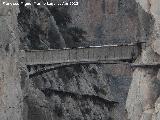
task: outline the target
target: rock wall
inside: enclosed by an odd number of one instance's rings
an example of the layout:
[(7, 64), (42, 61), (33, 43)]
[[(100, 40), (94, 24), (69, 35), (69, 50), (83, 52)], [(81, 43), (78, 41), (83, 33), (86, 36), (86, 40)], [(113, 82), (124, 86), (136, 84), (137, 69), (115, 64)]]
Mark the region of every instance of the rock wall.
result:
[(140, 41), (147, 41), (150, 31), (149, 31), (152, 26), (152, 20), (151, 16), (146, 13), (136, 2), (135, 0), (98, 0), (100, 1), (94, 0), (78, 0), (79, 2), (79, 6), (74, 7), (70, 7), (70, 12), (73, 20), (71, 24), (69, 25), (75, 25), (80, 27), (87, 31), (87, 36), (86, 34), (87, 39), (91, 45), (95, 45), (99, 44), (100, 45), (107, 44), (128, 43)]
[[(3, 120), (23, 120), (22, 114), (23, 110), (23, 102), (22, 91), (20, 82), (21, 82), (20, 72), (19, 65), (19, 39), (17, 21), (17, 16), (19, 11), (18, 7), (8, 6), (8, 7), (2, 4), (2, 1), (4, 0), (0, 0), (0, 119)], [(18, 2), (15, 0), (6, 0), (6, 2)]]
[(127, 104), (126, 106), (128, 113), (128, 119), (133, 120), (156, 120), (160, 119), (159, 114), (159, 110), (158, 106), (159, 100), (160, 91), (159, 88), (160, 84), (159, 71), (159, 66), (156, 64), (159, 64), (159, 37), (159, 14), (160, 12), (158, 7), (160, 3), (159, 2), (158, 0), (151, 0), (145, 1), (141, 0), (137, 0), (137, 1), (144, 10), (153, 17), (154, 21), (154, 25), (152, 29), (151, 28), (152, 33), (150, 36), (145, 48), (143, 49), (140, 57), (136, 62), (139, 64), (150, 65), (154, 65), (149, 67), (144, 66), (141, 68), (136, 68), (133, 74), (133, 79), (130, 90), (128, 94)]

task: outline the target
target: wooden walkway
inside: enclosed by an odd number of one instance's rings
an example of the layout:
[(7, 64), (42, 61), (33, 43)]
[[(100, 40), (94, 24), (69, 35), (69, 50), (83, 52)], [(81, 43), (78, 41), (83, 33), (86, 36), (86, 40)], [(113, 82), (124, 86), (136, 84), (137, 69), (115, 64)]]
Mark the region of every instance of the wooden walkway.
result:
[(126, 45), (110, 45), (98, 46), (94, 46), (86, 48), (66, 49), (62, 49), (42, 50), (33, 50), (25, 51), (26, 56), (25, 63), (28, 67), (30, 76), (38, 75), (49, 71), (59, 67), (72, 65), (75, 64), (88, 64), (86, 63), (95, 64), (93, 63), (100, 64), (114, 64), (119, 63), (132, 61), (137, 58), (138, 54), (138, 46), (135, 44), (128, 44)]
[(61, 49), (43, 50), (36, 50), (26, 51), (26, 62), (25, 60), (26, 65), (51, 65), (55, 64), (72, 63), (70, 64), (77, 63), (87, 63), (98, 62), (117, 61), (130, 60), (136, 58), (136, 57), (138, 54), (138, 49), (136, 45), (129, 44), (131, 45), (114, 45), (98, 46), (86, 48), (68, 49)]

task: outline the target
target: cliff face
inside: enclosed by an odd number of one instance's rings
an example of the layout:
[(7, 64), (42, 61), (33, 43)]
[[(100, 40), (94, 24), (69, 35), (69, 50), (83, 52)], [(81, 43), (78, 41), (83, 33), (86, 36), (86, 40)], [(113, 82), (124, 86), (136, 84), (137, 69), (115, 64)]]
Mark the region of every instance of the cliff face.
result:
[(155, 66), (149, 67), (149, 68), (145, 66), (142, 68), (136, 68), (136, 69), (133, 74), (133, 79), (131, 87), (128, 95), (127, 104), (128, 115), (129, 119), (134, 120), (156, 120), (160, 119), (159, 116), (159, 109), (158, 105), (159, 101), (159, 95), (160, 91), (159, 86), (160, 82), (159, 79), (159, 68), (156, 64), (159, 64), (159, 38), (159, 14), (160, 12), (158, 6), (160, 1), (156, 0), (150, 0), (146, 1), (138, 0), (137, 1), (145, 11), (153, 17), (154, 21), (154, 25), (152, 29), (150, 27), (150, 31), (152, 31), (152, 34), (150, 36), (146, 46), (142, 51), (140, 58), (137, 61), (137, 63), (142, 64), (154, 65), (155, 64)]
[(139, 41), (147, 41), (150, 31), (149, 27), (150, 28), (152, 27), (153, 23), (151, 16), (144, 11), (139, 4), (137, 4), (135, 0), (98, 0), (100, 1), (94, 0), (85, 0), (87, 1), (82, 0), (78, 0), (79, 2), (79, 6), (75, 7), (70, 7), (70, 12), (72, 16), (72, 24), (70, 25), (75, 25), (83, 28), (83, 29), (87, 31), (87, 39), (90, 43), (91, 44), (110, 44), (125, 43), (129, 43)]
[[(156, 120), (160, 119), (159, 114), (159, 92), (160, 94), (159, 70), (158, 66), (146, 67), (145, 66), (132, 69), (129, 65), (123, 65), (119, 64), (115, 65), (99, 65), (95, 64), (83, 65), (73, 65), (59, 68), (50, 72), (33, 77), (29, 79), (27, 73), (26, 66), (22, 63), (23, 59), (23, 49), (39, 49), (58, 48), (84, 46), (95, 45), (111, 44), (139, 42), (148, 42), (142, 49), (142, 53), (136, 61), (137, 64), (150, 64), (159, 63), (159, 31), (159, 8), (158, 10), (159, 0), (153, 0), (147, 1), (139, 0), (79, 0), (79, 6), (59, 7), (63, 11), (60, 15), (64, 15), (66, 9), (70, 17), (66, 16), (67, 21), (71, 16), (71, 22), (66, 25), (61, 25), (56, 17), (57, 9), (52, 9), (46, 6), (24, 6), (22, 3), (19, 7), (20, 13), (17, 8), (4, 8), (4, 6), (0, 6), (0, 34), (0, 50), (2, 54), (0, 54), (0, 119), (5, 120), (79, 120), (127, 120), (127, 116), (129, 120)], [(78, 32), (83, 30), (87, 32), (82, 40), (78, 41), (74, 41), (74, 37), (67, 33), (75, 27), (78, 28)], [(60, 2), (63, 0), (53, 0), (53, 2)], [(32, 3), (34, 2), (30, 0), (25, 0)], [(17, 26), (20, 31), (18, 34)]]
[[(19, 40), (18, 31), (17, 27), (18, 27), (17, 21), (17, 17), (19, 10), (18, 8), (12, 7), (8, 7), (1, 5), (2, 1), (0, 1), (0, 119), (3, 120), (22, 120), (23, 104), (23, 100), (21, 87), (20, 83), (21, 81), (19, 65)], [(13, 2), (11, 1), (7, 0), (9, 1), (7, 2)], [(14, 1), (17, 2), (16, 0)]]

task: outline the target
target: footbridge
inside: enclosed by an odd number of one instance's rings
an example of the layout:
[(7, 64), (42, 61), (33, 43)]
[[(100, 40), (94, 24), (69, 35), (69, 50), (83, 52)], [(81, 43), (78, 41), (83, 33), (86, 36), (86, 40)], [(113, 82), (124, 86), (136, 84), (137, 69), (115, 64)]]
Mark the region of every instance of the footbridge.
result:
[(136, 59), (139, 53), (139, 49), (137, 44), (125, 44), (121, 45), (110, 45), (96, 46), (92, 46), (85, 48), (81, 47), (73, 49), (69, 49), (67, 48), (63, 49), (59, 49), (39, 50), (29, 50), (25, 51), (26, 58), (25, 59), (25, 63), (28, 67), (30, 76), (45, 72), (49, 71), (58, 67), (64, 66), (67, 65), (77, 64), (96, 63), (105, 64), (109, 63), (109, 64), (113, 63), (124, 62), (131, 62)]

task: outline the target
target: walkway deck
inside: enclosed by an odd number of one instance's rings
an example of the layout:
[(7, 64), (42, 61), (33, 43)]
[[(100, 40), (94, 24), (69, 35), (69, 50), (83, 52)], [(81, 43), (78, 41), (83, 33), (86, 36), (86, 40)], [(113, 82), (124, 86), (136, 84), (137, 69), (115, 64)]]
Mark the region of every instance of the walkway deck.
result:
[(41, 74), (49, 71), (59, 67), (71, 65), (76, 64), (84, 64), (88, 63), (93, 64), (93, 63), (100, 64), (113, 64), (120, 63), (128, 61), (131, 61), (137, 58), (138, 54), (138, 46), (134, 44), (130, 44), (128, 45), (111, 45), (99, 46), (95, 46), (87, 48), (67, 49), (62, 49), (42, 50), (35, 50), (25, 51), (26, 57), (26, 59), (25, 64), (28, 66), (29, 70), (29, 75), (32, 76)]
[(129, 44), (131, 45), (117, 45), (99, 46), (86, 48), (68, 49), (62, 49), (44, 50), (36, 50), (26, 51), (26, 65), (48, 65), (68, 63), (68, 64), (71, 63), (71, 64), (76, 63), (89, 63), (98, 62), (117, 61), (130, 60), (134, 58), (138, 55), (138, 49), (136, 45)]

